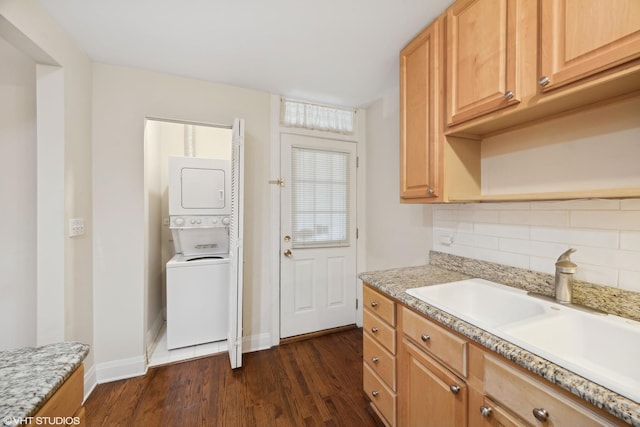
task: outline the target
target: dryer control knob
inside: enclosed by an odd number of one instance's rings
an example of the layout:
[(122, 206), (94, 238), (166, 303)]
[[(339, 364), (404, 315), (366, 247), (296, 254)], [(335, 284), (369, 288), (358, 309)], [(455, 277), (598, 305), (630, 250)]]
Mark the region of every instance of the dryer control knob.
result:
[(195, 219), (191, 219), (190, 222), (191, 224), (195, 224), (196, 223)]
[(213, 217), (212, 219), (212, 223), (215, 224), (219, 223), (218, 222), (218, 218), (217, 217)]
[(174, 222), (175, 222), (175, 225), (180, 226), (182, 226), (184, 223), (184, 219), (182, 218), (176, 218)]
[(229, 217), (225, 217), (222, 219), (222, 223), (225, 225), (229, 225), (230, 224), (230, 220)]
[(201, 224), (201, 219), (197, 219), (196, 222), (197, 224)]

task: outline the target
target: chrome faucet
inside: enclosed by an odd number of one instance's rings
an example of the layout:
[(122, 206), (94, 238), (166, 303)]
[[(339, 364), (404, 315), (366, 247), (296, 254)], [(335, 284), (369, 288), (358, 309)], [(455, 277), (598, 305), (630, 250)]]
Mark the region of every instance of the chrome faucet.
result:
[(577, 270), (577, 265), (571, 261), (570, 254), (577, 250), (573, 248), (570, 248), (559, 256), (555, 265), (555, 297), (556, 301), (562, 304), (571, 304), (573, 297), (573, 277)]

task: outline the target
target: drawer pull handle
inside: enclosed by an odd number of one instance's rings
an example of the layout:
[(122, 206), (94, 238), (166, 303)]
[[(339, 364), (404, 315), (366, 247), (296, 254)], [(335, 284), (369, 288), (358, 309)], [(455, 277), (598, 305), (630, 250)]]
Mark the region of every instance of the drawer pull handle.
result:
[(534, 417), (539, 421), (544, 422), (548, 420), (549, 414), (547, 410), (543, 408), (534, 408), (532, 412), (533, 412)]
[(375, 390), (371, 392), (371, 393), (373, 397), (377, 397), (379, 394), (379, 392)]
[(372, 327), (371, 330), (372, 333), (376, 333), (378, 332), (378, 328), (376, 327)]
[(488, 406), (481, 406), (480, 409), (480, 411), (483, 417), (487, 418), (490, 417), (490, 416), (492, 412), (492, 408)]
[(461, 388), (460, 387), (460, 386), (453, 384), (454, 385), (450, 385), (450, 391), (454, 394), (458, 394)]
[(370, 304), (372, 308), (373, 307), (374, 308), (378, 306), (378, 303), (376, 301), (372, 301)]
[(371, 359), (374, 364), (378, 362), (379, 360), (379, 358), (374, 356)]
[(421, 336), (421, 340), (424, 342), (426, 342), (430, 340), (431, 339), (430, 335), (426, 334), (422, 334)]

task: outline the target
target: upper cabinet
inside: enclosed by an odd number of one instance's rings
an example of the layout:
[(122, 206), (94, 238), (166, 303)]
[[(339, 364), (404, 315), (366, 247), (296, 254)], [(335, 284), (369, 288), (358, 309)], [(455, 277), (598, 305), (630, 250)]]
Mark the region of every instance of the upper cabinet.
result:
[(526, 0), (458, 0), (447, 11), (447, 34), (446, 41), (447, 63), (447, 114), (445, 134), (471, 137), (479, 140), (486, 136), (539, 120), (628, 94), (640, 89), (640, 2), (636, 0), (542, 0), (538, 2)]
[(441, 81), (440, 74), (441, 49), (440, 32), (441, 21), (437, 20), (426, 29), (400, 52), (400, 119), (401, 197), (407, 199), (416, 199), (437, 198), (442, 190), (439, 184), (440, 148), (439, 139), (442, 131), (438, 125)]
[(545, 0), (540, 3), (540, 74), (539, 83), (544, 91), (558, 88), (640, 57), (640, 0)]
[(455, 3), (447, 13), (447, 125), (453, 125), (498, 110), (519, 102), (521, 96), (517, 71), (517, 61), (521, 48), (516, 42), (517, 10), (517, 2), (509, 0), (462, 0)]
[[(581, 165), (573, 165), (578, 159), (573, 156), (547, 174), (539, 175), (538, 170), (548, 170), (553, 161), (577, 149), (585, 159), (602, 158), (594, 148), (570, 147), (572, 134), (562, 141), (568, 151), (548, 149), (549, 141), (557, 140), (555, 133), (540, 131), (539, 127), (555, 122), (558, 129), (565, 129), (555, 121), (568, 122), (591, 111), (605, 111), (613, 105), (626, 105), (622, 118), (632, 115), (640, 100), (640, 0), (458, 0), (403, 49), (400, 56), (401, 200), (408, 203), (425, 202), (543, 200), (600, 197), (640, 197), (637, 172), (610, 174), (610, 168), (590, 167), (594, 174), (580, 181), (574, 176)], [(503, 175), (494, 174), (486, 161), (490, 151), (497, 154), (496, 159), (521, 157), (517, 142), (507, 137), (529, 130), (527, 144), (540, 148), (529, 162), (540, 166), (530, 174), (507, 162)], [(602, 121), (597, 128), (571, 125), (571, 129), (585, 129), (576, 139), (583, 139), (613, 126)], [(501, 136), (510, 141), (498, 147), (495, 142)], [(538, 152), (553, 153), (547, 158), (540, 158)], [(523, 177), (532, 181), (522, 186)]]

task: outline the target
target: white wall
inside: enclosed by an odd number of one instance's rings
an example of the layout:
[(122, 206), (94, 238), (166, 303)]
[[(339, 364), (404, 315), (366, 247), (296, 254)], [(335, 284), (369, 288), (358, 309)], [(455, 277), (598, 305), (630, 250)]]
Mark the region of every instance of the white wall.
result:
[[(49, 228), (40, 227), (38, 231), (38, 252), (41, 242), (52, 247), (51, 258), (62, 260), (52, 267), (57, 277), (49, 277), (42, 265), (38, 266), (38, 294), (52, 292), (63, 306), (38, 304), (38, 328), (51, 318), (58, 329), (37, 342), (45, 344), (51, 336), (93, 344), (92, 266), (91, 143), (91, 62), (41, 8), (35, 0), (0, 0), (0, 33), (15, 46), (39, 63), (57, 66), (59, 72), (54, 76), (39, 65), (37, 88), (52, 89), (58, 98), (49, 101), (47, 107), (53, 106), (61, 110), (54, 120), (62, 120), (62, 123), (49, 124), (60, 130), (63, 140), (57, 148), (52, 161), (38, 153), (38, 159), (46, 164), (38, 164), (38, 183), (50, 181), (55, 192), (40, 197), (40, 193), (47, 193), (48, 188), (38, 188), (38, 202), (50, 201), (56, 206), (38, 205), (38, 224), (44, 224), (50, 207), (56, 223)], [(85, 218), (86, 236), (70, 239), (64, 234), (69, 218), (81, 217)], [(93, 351), (85, 361), (85, 378), (92, 378), (93, 370)], [(38, 152), (42, 143), (54, 141), (46, 135), (38, 135)], [(49, 109), (37, 106), (39, 113), (46, 113)], [(54, 176), (45, 175), (44, 171), (56, 171)], [(46, 253), (38, 261), (46, 264)], [(38, 126), (46, 118), (38, 117)], [(48, 81), (48, 77), (54, 77), (55, 82)], [(92, 386), (89, 379), (86, 391)]]
[(0, 235), (2, 239), (2, 248), (0, 258), (0, 319), (0, 350), (36, 345), (36, 256), (36, 152), (36, 62), (15, 48), (0, 37), (0, 122), (0, 198), (2, 205), (0, 212)]
[(431, 231), (432, 205), (414, 204), (400, 204), (399, 167), (399, 92), (396, 90), (367, 107), (367, 125), (366, 138), (367, 142), (366, 201), (366, 270), (373, 270), (427, 264), (428, 252), (431, 248)]
[(166, 118), (192, 122), (231, 125), (235, 116), (246, 118), (246, 178), (245, 256), (244, 337), (269, 335), (271, 328), (270, 298), (271, 290), (268, 281), (268, 247), (269, 227), (268, 216), (261, 213), (269, 212), (269, 136), (270, 98), (268, 93), (260, 92), (129, 68), (94, 63), (93, 108), (93, 179), (95, 238), (94, 287), (95, 315), (95, 350), (99, 381), (140, 374), (144, 371), (145, 334), (149, 326), (144, 311), (144, 283), (145, 275), (144, 232), (146, 225), (144, 206), (144, 117)]

